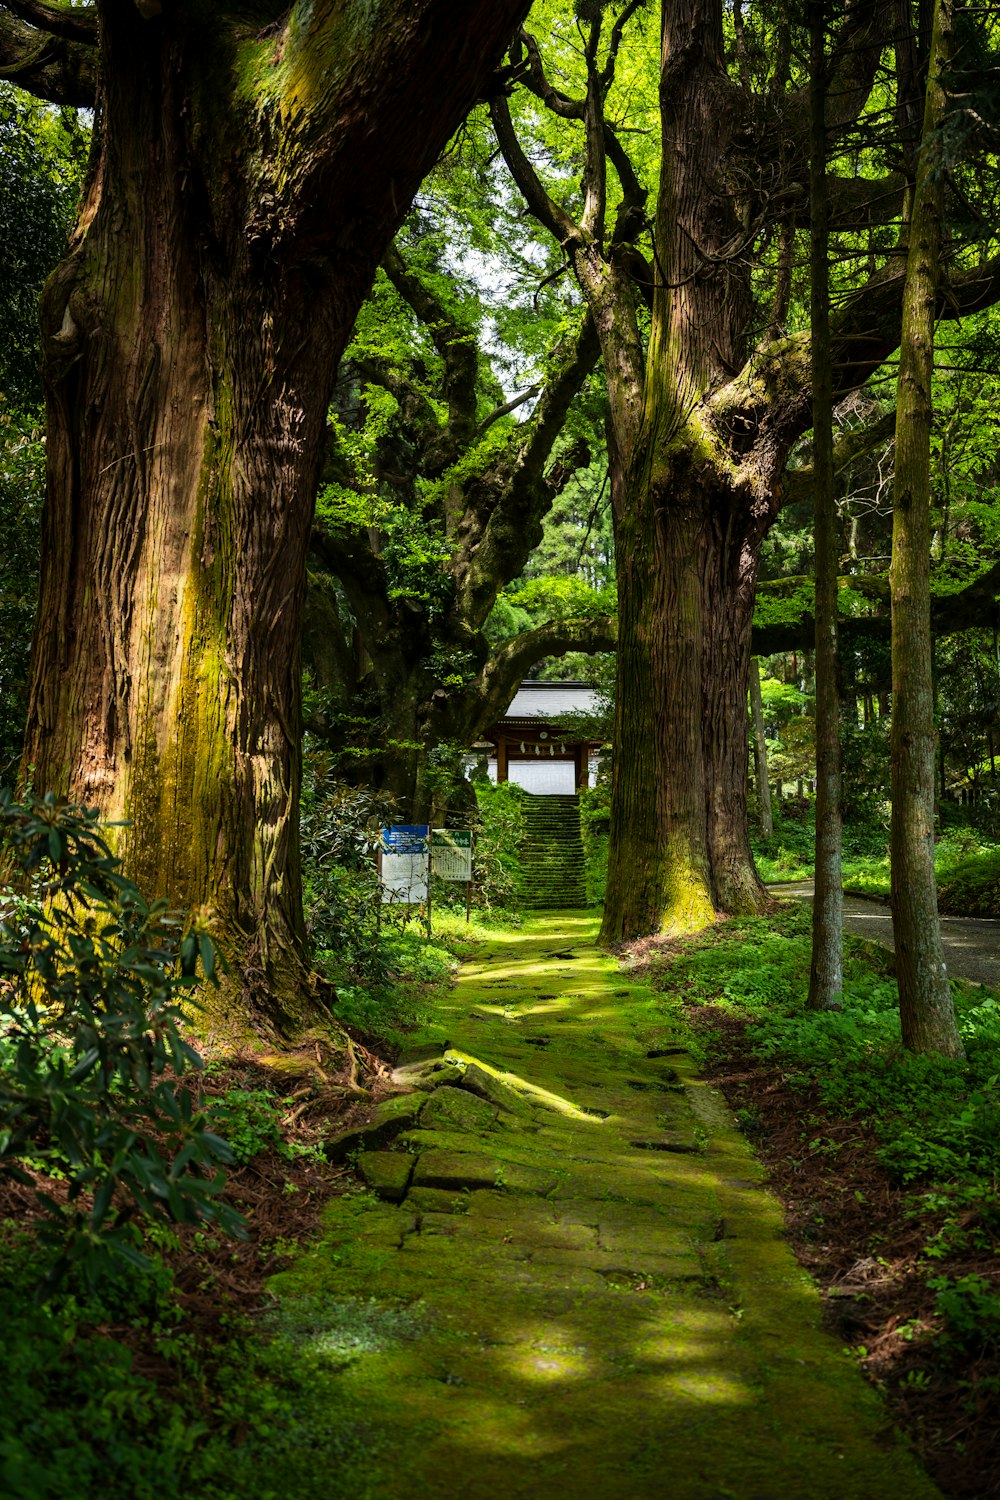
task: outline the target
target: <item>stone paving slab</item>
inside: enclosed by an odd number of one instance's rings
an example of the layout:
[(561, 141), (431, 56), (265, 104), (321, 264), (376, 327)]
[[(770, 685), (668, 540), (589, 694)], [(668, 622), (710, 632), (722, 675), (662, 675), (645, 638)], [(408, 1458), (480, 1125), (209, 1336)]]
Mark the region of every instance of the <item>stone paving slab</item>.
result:
[(282, 1297), (309, 1296), (319, 1308), (350, 1303), (410, 1309), (412, 1333), (350, 1360), (336, 1377), (346, 1399), (372, 1427), (371, 1493), (387, 1500), (577, 1500), (786, 1500), (928, 1500), (937, 1494), (852, 1362), (821, 1328), (819, 1297), (783, 1240), (781, 1211), (718, 1095), (696, 1077), (685, 1043), (647, 989), (624, 979), (614, 960), (592, 947), (595, 918), (566, 912), (538, 919), (478, 950), (441, 1006), (434, 1025), (452, 1044), (437, 1058), (415, 1037), (398, 1084), (415, 1089), (416, 1109), (390, 1100), (387, 1128), (354, 1132), (355, 1144), (372, 1152), (369, 1179), (386, 1182), (385, 1198), (410, 1183), (402, 1203), (361, 1192), (328, 1204), (323, 1238), (272, 1285)]

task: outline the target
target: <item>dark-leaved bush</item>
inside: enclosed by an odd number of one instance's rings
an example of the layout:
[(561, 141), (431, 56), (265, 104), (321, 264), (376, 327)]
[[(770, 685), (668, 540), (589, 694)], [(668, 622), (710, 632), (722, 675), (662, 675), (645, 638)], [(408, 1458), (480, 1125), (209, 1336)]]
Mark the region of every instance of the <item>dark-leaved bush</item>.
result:
[[(140, 1249), (142, 1221), (213, 1222), (229, 1233), (243, 1233), (241, 1217), (219, 1200), (230, 1148), (209, 1129), (197, 1082), (202, 1060), (184, 1036), (195, 986), (215, 975), (215, 952), (207, 935), (188, 930), (162, 899), (150, 902), (122, 873), (102, 836), (97, 813), (49, 795), (17, 802), (0, 792), (0, 855), (17, 882), (0, 895), (0, 1169), (33, 1190), (43, 1215), (39, 1234), (54, 1251), (50, 1282), (72, 1265), (92, 1284), (106, 1276), (119, 1259), (145, 1265)], [(65, 1196), (52, 1185), (64, 1181)]]

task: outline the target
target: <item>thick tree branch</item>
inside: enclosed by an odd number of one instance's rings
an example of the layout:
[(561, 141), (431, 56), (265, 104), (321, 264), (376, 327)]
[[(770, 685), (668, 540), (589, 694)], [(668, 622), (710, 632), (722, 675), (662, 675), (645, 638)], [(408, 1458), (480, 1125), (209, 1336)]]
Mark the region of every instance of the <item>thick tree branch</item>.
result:
[(25, 24), (8, 8), (0, 9), (0, 77), (49, 102), (77, 107), (90, 107), (94, 105), (97, 89), (97, 50), (92, 46), (62, 38)]
[(633, 239), (645, 226), (645, 214), (648, 192), (640, 183), (631, 160), (613, 128), (604, 120), (603, 126), (605, 151), (615, 170), (623, 195), (616, 216), (616, 222), (612, 238), (615, 242)]
[(454, 534), (455, 550), (450, 564), (456, 587), (452, 615), (480, 629), (501, 588), (520, 573), (531, 550), (540, 541), (542, 520), (553, 499), (575, 469), (589, 461), (589, 454), (578, 446), (562, 456), (561, 473), (546, 476), (545, 469), (571, 403), (600, 356), (599, 345), (593, 322), (588, 312), (575, 339), (564, 349), (545, 387), (530, 422), (512, 432), (506, 452), (499, 463), (468, 485), (463, 513)]
[(431, 401), (415, 382), (410, 380), (399, 366), (391, 360), (370, 356), (352, 361), (358, 372), (368, 383), (380, 386), (395, 397), (408, 428), (417, 440), (423, 453), (433, 449), (442, 437), (442, 430), (438, 415)]
[[(345, 631), (332, 575), (325, 571), (308, 571), (306, 583), (306, 595), (303, 624), (303, 662), (312, 672), (314, 687), (324, 693), (347, 694), (356, 689), (358, 664)], [(321, 718), (306, 722), (306, 727), (322, 734), (328, 727)]]
[(591, 62), (588, 75), (587, 106), (585, 116), (585, 165), (582, 178), (583, 208), (580, 225), (586, 234), (600, 244), (603, 240), (607, 195), (607, 186), (603, 94), (596, 70)]
[(645, 0), (630, 0), (616, 19), (612, 29), (607, 56), (601, 78), (602, 87), (605, 96), (613, 83), (619, 54), (625, 28), (628, 23), (645, 2)]
[(478, 429), (477, 436), (481, 437), (496, 421), (509, 414), (538, 395), (541, 389), (540, 385), (532, 385), (526, 391), (497, 407), (483, 420)]
[[(895, 411), (889, 411), (876, 421), (866, 426), (850, 430), (842, 434), (834, 447), (833, 460), (834, 474), (839, 475), (856, 460), (890, 440), (895, 432)], [(781, 482), (781, 508), (812, 498), (813, 472), (811, 466), (797, 469), (786, 469)]]
[[(735, 419), (751, 437), (744, 449), (750, 456), (746, 474), (751, 477), (755, 465), (766, 467), (771, 452), (787, 453), (792, 443), (811, 427), (811, 388), (809, 335), (784, 336), (780, 332), (763, 341), (739, 375), (712, 400), (715, 420), (731, 427)], [(897, 256), (861, 289), (843, 303), (831, 319), (835, 399), (840, 399), (861, 387), (899, 347), (905, 266)], [(936, 316), (947, 322), (1000, 303), (1000, 255), (980, 266), (954, 272), (941, 288)]]
[(442, 393), (448, 405), (449, 415), (446, 429), (438, 428), (437, 440), (425, 456), (425, 471), (429, 477), (437, 477), (475, 437), (479, 351), (474, 331), (467, 326), (462, 326), (407, 265), (396, 246), (392, 244), (383, 260), (383, 267), (396, 290), (426, 327), (445, 367)]
[[(955, 594), (932, 597), (931, 614), (932, 630), (935, 636), (945, 636), (976, 628), (994, 629), (1000, 622), (1000, 568), (999, 561), (983, 575)], [(844, 586), (882, 604), (885, 611), (871, 615), (841, 617), (838, 624), (838, 636), (842, 644), (849, 647), (853, 641), (873, 636), (888, 640), (890, 634), (889, 595), (888, 578), (883, 575), (849, 575), (840, 580)], [(811, 648), (815, 637), (815, 625), (812, 613), (808, 611), (796, 620), (753, 626), (753, 653), (762, 656)], [(776, 580), (775, 584), (787, 587), (812, 583), (810, 578)], [(767, 592), (767, 583), (758, 586), (759, 595)]]
[(490, 112), (499, 147), (512, 176), (532, 215), (565, 247), (578, 243), (583, 238), (581, 228), (564, 209), (549, 196), (523, 150), (514, 130), (507, 101), (504, 96), (497, 96), (490, 102)]
[(3, 0), (4, 8), (39, 30), (61, 39), (96, 46), (98, 39), (97, 14), (95, 6), (73, 8), (47, 0)]
[[(833, 45), (827, 89), (827, 126), (832, 138), (840, 131), (856, 122), (872, 90), (883, 51), (892, 37), (895, 19), (895, 0), (850, 0), (840, 33)], [(810, 89), (808, 85), (794, 92), (782, 111), (785, 129), (792, 128), (804, 143), (808, 127), (810, 104)]]
[[(310, 548), (310, 558), (326, 571), (339, 579), (358, 627), (362, 641), (368, 644), (398, 638), (401, 632), (400, 609), (405, 603), (390, 600), (385, 565), (377, 550), (374, 533), (356, 525), (333, 530), (318, 522), (313, 525)], [(382, 664), (372, 656), (372, 665), (378, 674), (380, 665), (392, 673), (395, 669), (395, 654), (387, 653)], [(422, 635), (416, 631), (406, 641), (406, 648), (418, 655), (422, 645)]]
[(828, 174), (826, 181), (830, 204), (831, 229), (840, 231), (859, 229), (896, 220), (901, 215), (907, 182), (903, 173), (891, 173), (881, 179), (846, 178)]
[(586, 99), (575, 100), (560, 92), (550, 85), (546, 76), (539, 49), (535, 37), (522, 28), (518, 34), (517, 42), (522, 45), (527, 57), (527, 66), (518, 75), (519, 81), (544, 103), (549, 110), (561, 118), (584, 120), (586, 108)]
[[(902, 295), (906, 269), (902, 260), (896, 259), (881, 277), (875, 279), (854, 298), (847, 302), (834, 321), (835, 388), (840, 395), (859, 386), (898, 348), (901, 328)], [(1000, 257), (995, 257), (981, 266), (955, 272), (945, 278), (939, 298), (937, 317), (942, 320), (953, 320), (995, 305), (1000, 298)]]
[(480, 699), (477, 734), (497, 721), (505, 712), (518, 686), (532, 667), (545, 658), (576, 650), (590, 654), (615, 650), (617, 643), (617, 621), (614, 616), (552, 621), (516, 636), (496, 649), (470, 687)]
[[(363, 264), (381, 257), (440, 150), (481, 95), (528, 9), (529, 0), (379, 0), (377, 5), (347, 5), (317, 0), (315, 4), (291, 6), (282, 32), (263, 53), (255, 39), (248, 40), (242, 60), (266, 115), (261, 124), (274, 143), (259, 209), (248, 224), (249, 237), (266, 253), (273, 244), (295, 241), (320, 269), (325, 259)], [(372, 163), (392, 163), (391, 176), (372, 169)], [(414, 115), (412, 99), (419, 98), (419, 116)], [(419, 86), (426, 79), (438, 80), (434, 87)]]

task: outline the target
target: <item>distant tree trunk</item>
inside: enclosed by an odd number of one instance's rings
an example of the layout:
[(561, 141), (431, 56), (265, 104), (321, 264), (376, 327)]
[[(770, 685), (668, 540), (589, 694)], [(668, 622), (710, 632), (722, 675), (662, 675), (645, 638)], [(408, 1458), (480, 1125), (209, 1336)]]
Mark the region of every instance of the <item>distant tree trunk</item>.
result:
[(773, 821), (770, 786), (768, 780), (767, 750), (764, 726), (759, 662), (755, 658), (751, 664), (749, 680), (751, 710), (755, 757), (755, 779), (758, 797), (761, 832), (765, 839), (773, 837)]
[(891, 735), (892, 763), (891, 896), (903, 1042), (911, 1050), (950, 1057), (963, 1056), (944, 959), (936, 899), (933, 835), (934, 799), (934, 735), (929, 588), (931, 387), (937, 291), (939, 286), (945, 183), (941, 130), (948, 102), (943, 81), (953, 54), (953, 0), (936, 0), (922, 139), (909, 235), (897, 403), (893, 538), (891, 567), (893, 708)]
[(300, 647), (306, 558), (329, 393), (336, 365), (380, 258), (422, 177), (469, 106), (526, 5), (520, 0), (459, 5), (451, 0), (377, 0), (377, 4), (295, 7), (289, 23), (262, 34), (260, 8), (102, 4), (96, 162), (70, 254), (47, 285), (42, 312), (48, 414), (48, 478), (39, 610), (24, 768), (39, 789), (53, 788), (131, 822), (118, 839), (125, 869), (150, 892), (199, 910), (231, 960), (217, 1020), (231, 1029), (291, 1032), (322, 1014), (308, 972), (299, 872)]
[(810, 985), (808, 999), (809, 1008), (824, 1010), (839, 1006), (843, 985), (843, 906), (841, 858), (840, 738), (837, 647), (838, 544), (833, 465), (833, 410), (828, 251), (825, 0), (811, 0), (810, 13), (811, 142), (810, 161), (811, 251), (811, 351), (813, 394), (813, 456), (815, 568), (816, 806), (815, 868)]

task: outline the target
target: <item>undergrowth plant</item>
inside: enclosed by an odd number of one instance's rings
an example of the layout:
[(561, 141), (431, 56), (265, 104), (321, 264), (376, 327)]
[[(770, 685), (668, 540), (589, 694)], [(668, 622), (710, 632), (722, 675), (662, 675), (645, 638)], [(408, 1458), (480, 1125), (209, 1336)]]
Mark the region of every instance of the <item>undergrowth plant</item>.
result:
[(156, 1221), (213, 1222), (229, 1233), (243, 1233), (241, 1217), (219, 1200), (230, 1149), (210, 1128), (197, 1085), (202, 1060), (184, 1036), (198, 984), (215, 976), (216, 955), (208, 936), (185, 926), (163, 901), (149, 901), (121, 871), (102, 835), (97, 813), (49, 795), (16, 801), (0, 792), (0, 848), (18, 878), (0, 899), (0, 1170), (32, 1190), (42, 1217), (38, 1237), (55, 1254), (47, 1275), (51, 1284), (71, 1266), (95, 1285), (122, 1261), (145, 1267), (140, 1226)]
[[(711, 1005), (746, 1021), (746, 1044), (757, 1057), (780, 1068), (785, 1083), (811, 1099), (826, 1117), (858, 1121), (875, 1132), (880, 1163), (908, 1191), (914, 1219), (928, 1219), (924, 1256), (933, 1263), (965, 1244), (989, 1248), (1000, 1232), (1000, 999), (982, 988), (960, 984), (955, 987), (956, 1012), (967, 1055), (964, 1063), (916, 1055), (902, 1049), (896, 984), (890, 974), (890, 957), (855, 939), (846, 941), (844, 990), (839, 1011), (817, 1013), (806, 1008), (810, 962), (810, 911), (798, 906), (773, 917), (724, 924), (673, 948), (657, 979), (674, 1005)], [(803, 1138), (808, 1150), (822, 1141), (805, 1121)], [(700, 1046), (711, 1052), (711, 1030), (699, 1032)]]

